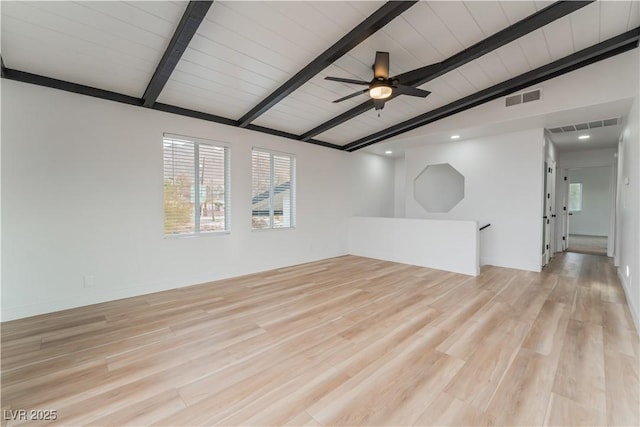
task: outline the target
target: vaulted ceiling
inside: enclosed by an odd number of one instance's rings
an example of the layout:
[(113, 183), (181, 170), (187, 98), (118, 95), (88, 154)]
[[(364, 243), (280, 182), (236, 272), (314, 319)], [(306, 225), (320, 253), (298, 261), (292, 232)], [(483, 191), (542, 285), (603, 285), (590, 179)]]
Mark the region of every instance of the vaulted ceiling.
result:
[[(637, 47), (640, 22), (640, 3), (635, 1), (560, 2), (540, 1), (422, 1), (418, 2), (312, 1), (119, 2), (113, 1), (47, 2), (2, 1), (2, 77), (13, 79), (264, 132), (351, 152), (600, 60)], [(432, 92), (427, 98), (392, 97), (379, 112), (365, 93), (340, 103), (331, 102), (363, 87), (323, 79), (328, 76), (370, 81), (375, 51), (390, 52), (390, 74), (406, 84)]]

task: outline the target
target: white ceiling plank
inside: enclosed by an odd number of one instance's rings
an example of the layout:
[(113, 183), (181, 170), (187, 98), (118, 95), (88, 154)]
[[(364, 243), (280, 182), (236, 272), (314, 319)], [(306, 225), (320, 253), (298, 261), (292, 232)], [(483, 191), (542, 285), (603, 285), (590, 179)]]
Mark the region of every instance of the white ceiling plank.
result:
[(538, 29), (520, 38), (518, 41), (523, 51), (529, 65), (533, 69), (551, 62), (551, 57), (542, 29)]
[(214, 92), (204, 91), (198, 88), (176, 81), (172, 81), (167, 84), (161, 98), (159, 98), (159, 102), (193, 110), (221, 116), (231, 118), (241, 115), (244, 110), (244, 104), (230, 97), (222, 96)]
[(493, 1), (466, 1), (464, 3), (474, 20), (481, 29), (485, 37), (487, 37), (509, 26), (509, 22), (499, 2)]
[(186, 85), (202, 92), (203, 96), (208, 93), (213, 96), (235, 100), (238, 104), (243, 106), (244, 108), (254, 102), (256, 96), (245, 90), (220, 82), (212, 82), (201, 75), (184, 72), (180, 70), (175, 70), (169, 82)]
[(631, 2), (623, 1), (605, 1), (601, 3), (600, 36), (600, 41), (603, 41), (615, 36), (626, 30), (631, 10)]
[(420, 87), (423, 89), (428, 90), (433, 93), (426, 99), (430, 102), (437, 102), (433, 99), (441, 99), (445, 100), (450, 99), (456, 99), (460, 96), (458, 92), (449, 85), (442, 77), (439, 77)]
[(439, 61), (443, 60), (462, 50), (464, 48), (455, 37), (442, 22), (426, 2), (420, 2), (410, 9), (411, 13), (406, 13), (404, 16), (405, 20), (424, 38), (425, 42), (429, 43), (440, 55)]
[(213, 41), (200, 36), (197, 33), (192, 40), (189, 49), (197, 50), (206, 56), (209, 52), (216, 52), (215, 57), (234, 65), (240, 69), (251, 71), (274, 81), (274, 87), (269, 89), (275, 89), (280, 81), (285, 81), (290, 75), (282, 70), (267, 63), (255, 59), (251, 57)]
[[(300, 69), (338, 40), (342, 35), (337, 36), (328, 32), (317, 34), (307, 28), (305, 21), (297, 21), (281, 14), (269, 6), (269, 2), (255, 1), (222, 2), (223, 6), (244, 18), (235, 27), (236, 31), (246, 32), (247, 36), (255, 40), (260, 40), (265, 37), (269, 37), (269, 33), (273, 33), (281, 38), (297, 45), (303, 49), (306, 55), (298, 59)], [(321, 19), (317, 15), (314, 19)], [(279, 45), (274, 45), (274, 50)], [(297, 68), (293, 73), (298, 72)]]
[(188, 1), (177, 2), (163, 1), (129, 1), (123, 2), (130, 6), (146, 12), (149, 14), (164, 20), (169, 23), (172, 23), (175, 27), (184, 13), (188, 4)]
[(571, 20), (570, 16), (566, 16), (545, 26), (542, 30), (545, 37), (551, 58), (554, 61), (576, 52), (573, 43), (573, 38), (571, 26)]
[(521, 1), (507, 1), (499, 2), (510, 24), (514, 24), (523, 19), (535, 13), (536, 11), (535, 3), (532, 1), (525, 0)]
[[(357, 11), (363, 16), (368, 16), (381, 7), (387, 2), (383, 1), (359, 1), (355, 0), (357, 1), (352, 1), (348, 2), (353, 9)], [(322, 8), (328, 2), (324, 1), (321, 1), (323, 4)]]
[[(95, 56), (95, 50), (91, 50), (86, 54), (69, 55), (70, 46), (74, 46), (71, 39), (62, 44), (53, 42), (43, 46), (41, 39), (36, 32), (32, 32), (33, 37), (23, 32), (15, 33), (11, 27), (11, 18), (4, 16), (2, 25), (3, 39), (3, 59), (7, 67), (22, 70), (27, 70), (32, 73), (133, 96), (141, 96), (148, 83), (151, 74), (143, 72), (131, 66), (127, 58), (116, 58), (112, 56)], [(12, 39), (11, 43), (4, 42), (8, 37)], [(65, 58), (62, 62), (59, 58)]]
[(461, 97), (474, 93), (476, 90), (462, 74), (456, 69), (442, 76), (443, 81), (450, 85), (459, 95)]
[(490, 86), (493, 85), (493, 82), (481, 67), (477, 61), (472, 61), (462, 66), (457, 69), (473, 87), (477, 91), (481, 90)]
[[(246, 22), (247, 18), (225, 4), (214, 2), (211, 10), (198, 30), (198, 35), (204, 37), (228, 48), (242, 53), (243, 55), (258, 58), (276, 66), (280, 63), (280, 68), (287, 71), (287, 74), (291, 74), (293, 69), (300, 66), (300, 57), (310, 57), (309, 50), (294, 42), (296, 34), (291, 37), (284, 37), (276, 32), (268, 30), (259, 26), (252, 26), (247, 29)], [(268, 59), (270, 54), (276, 55), (273, 61)], [(216, 50), (211, 50), (210, 55), (216, 55)]]
[[(230, 31), (205, 20), (198, 31), (194, 39), (197, 39), (197, 43), (201, 43), (204, 39), (208, 40), (207, 46), (210, 50), (202, 51), (214, 57), (222, 57), (227, 58), (229, 51), (234, 51), (234, 56), (237, 60), (236, 64), (242, 64), (246, 62), (246, 58), (265, 64), (272, 68), (282, 71), (282, 75), (291, 75), (291, 70), (295, 70), (298, 65), (298, 60), (291, 60), (291, 56), (302, 53), (299, 49), (295, 49), (295, 46), (291, 46), (295, 51), (288, 55), (282, 55), (279, 51), (271, 49), (267, 43), (260, 41), (255, 41), (235, 32)], [(200, 45), (192, 43), (193, 49), (200, 49)]]
[(517, 76), (530, 70), (527, 60), (517, 40), (499, 48), (495, 51), (498, 55), (512, 76)]
[(629, 15), (629, 21), (627, 26), (627, 30), (631, 30), (640, 26), (640, 2), (636, 1), (633, 1), (631, 5), (631, 11)]
[(556, 1), (550, 0), (546, 0), (544, 1), (534, 1), (534, 5), (537, 11), (539, 11), (549, 6), (555, 2)]
[[(137, 7), (137, 5), (131, 3), (108, 1), (96, 1), (90, 2), (84, 1), (76, 4), (113, 18), (112, 23), (119, 21), (125, 24), (129, 27), (133, 26), (140, 29), (160, 36), (164, 38), (170, 38), (173, 34), (184, 12), (184, 9), (176, 8), (172, 9), (171, 15), (161, 17)], [(113, 31), (118, 31), (118, 27), (113, 27)], [(127, 27), (124, 27), (125, 32)]]
[(570, 18), (575, 50), (578, 51), (593, 45), (597, 44), (600, 40), (599, 30), (600, 26), (600, 6), (602, 2), (594, 2), (574, 12), (570, 16)]
[(432, 9), (448, 29), (465, 48), (474, 44), (484, 38), (482, 31), (468, 10), (462, 2), (440, 2), (436, 1), (429, 4)]
[(497, 84), (510, 78), (513, 77), (508, 70), (496, 52), (491, 52), (473, 61), (478, 63), (478, 65), (492, 81), (493, 84)]
[(357, 26), (361, 22), (386, 3), (385, 2), (363, 1), (340, 1), (330, 2), (322, 1), (313, 1), (305, 2), (315, 9), (317, 14), (336, 24), (341, 30), (343, 35), (347, 33)]
[[(70, 35), (105, 47), (114, 49), (135, 56), (141, 56), (150, 60), (159, 59), (158, 52), (163, 52), (168, 39), (172, 36), (172, 30), (168, 29), (163, 36), (146, 31), (138, 27), (113, 18), (78, 3), (68, 2), (24, 2), (23, 4), (30, 9), (20, 13), (31, 13), (29, 18), (39, 25), (52, 31)], [(18, 2), (8, 2), (2, 4), (4, 9)], [(9, 9), (6, 14), (11, 16), (13, 11)]]
[(202, 77), (209, 81), (228, 82), (234, 82), (239, 86), (254, 88), (250, 92), (257, 96), (266, 92), (275, 84), (274, 80), (258, 74), (248, 69), (242, 69), (219, 58), (209, 56), (199, 51), (192, 49), (187, 49), (176, 69), (185, 72), (195, 74), (202, 74)]
[(272, 108), (267, 112), (256, 119), (253, 123), (257, 125), (264, 126), (281, 130), (298, 135), (301, 134), (314, 127), (325, 117), (327, 117), (326, 113), (314, 114), (312, 110), (308, 108), (301, 108), (290, 102), (288, 103), (281, 102)]

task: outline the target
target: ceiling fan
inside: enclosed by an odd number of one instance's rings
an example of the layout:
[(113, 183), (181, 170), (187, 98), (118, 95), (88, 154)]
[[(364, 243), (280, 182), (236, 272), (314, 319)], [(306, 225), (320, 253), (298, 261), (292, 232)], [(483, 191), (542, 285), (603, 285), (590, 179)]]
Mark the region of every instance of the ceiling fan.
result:
[(406, 95), (425, 98), (432, 92), (419, 89), (412, 86), (402, 85), (396, 77), (389, 77), (389, 53), (377, 51), (372, 68), (374, 72), (374, 77), (370, 82), (336, 77), (325, 77), (326, 80), (336, 81), (341, 82), (360, 85), (365, 85), (369, 87), (336, 100), (332, 102), (337, 103), (368, 92), (369, 96), (374, 100), (374, 106), (376, 110), (381, 110), (384, 106), (385, 101), (393, 95)]

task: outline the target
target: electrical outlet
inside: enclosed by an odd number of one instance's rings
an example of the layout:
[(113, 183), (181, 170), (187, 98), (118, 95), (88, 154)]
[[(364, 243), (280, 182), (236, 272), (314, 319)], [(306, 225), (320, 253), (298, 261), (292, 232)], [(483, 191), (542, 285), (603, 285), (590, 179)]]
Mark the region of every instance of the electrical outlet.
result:
[(95, 276), (91, 275), (87, 275), (83, 276), (83, 284), (84, 288), (91, 288), (95, 286)]

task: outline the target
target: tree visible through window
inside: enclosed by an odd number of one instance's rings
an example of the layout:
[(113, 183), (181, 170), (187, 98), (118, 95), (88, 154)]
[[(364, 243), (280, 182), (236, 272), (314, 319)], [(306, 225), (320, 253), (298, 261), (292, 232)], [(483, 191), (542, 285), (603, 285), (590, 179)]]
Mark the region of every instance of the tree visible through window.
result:
[(228, 151), (228, 147), (213, 142), (184, 137), (165, 135), (163, 139), (164, 179), (164, 234), (168, 236), (187, 235), (229, 230)]
[(274, 153), (258, 149), (252, 149), (252, 229), (287, 228), (295, 227), (295, 157), (287, 154)]
[(569, 183), (569, 211), (582, 211), (582, 183)]

